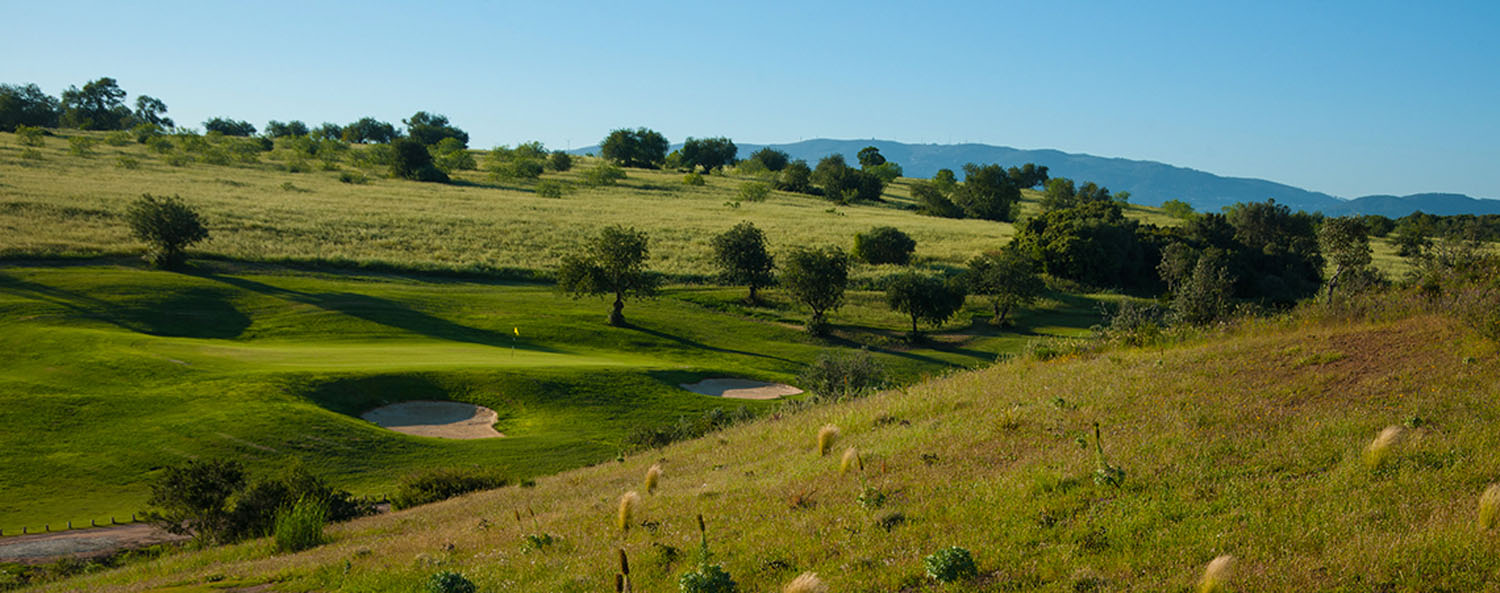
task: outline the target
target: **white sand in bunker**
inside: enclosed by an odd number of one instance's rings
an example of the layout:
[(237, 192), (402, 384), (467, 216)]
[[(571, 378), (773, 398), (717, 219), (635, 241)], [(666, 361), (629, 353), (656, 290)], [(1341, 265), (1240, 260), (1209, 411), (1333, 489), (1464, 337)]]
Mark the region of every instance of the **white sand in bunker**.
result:
[(733, 378), (709, 378), (695, 383), (679, 385), (684, 389), (701, 394), (728, 398), (766, 400), (803, 393), (803, 390), (789, 385)]
[(362, 419), (397, 432), (419, 436), (455, 439), (476, 439), (504, 437), (492, 427), (497, 419), (497, 413), (489, 408), (466, 403), (446, 401), (419, 401), (402, 402), (376, 408), (361, 415)]

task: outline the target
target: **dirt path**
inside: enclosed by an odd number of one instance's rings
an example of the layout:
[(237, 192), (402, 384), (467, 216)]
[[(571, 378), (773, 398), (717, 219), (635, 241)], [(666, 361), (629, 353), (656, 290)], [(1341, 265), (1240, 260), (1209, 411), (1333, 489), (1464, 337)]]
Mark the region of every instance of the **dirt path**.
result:
[(149, 524), (135, 524), (72, 530), (62, 532), (0, 537), (0, 562), (16, 562), (26, 564), (44, 563), (67, 557), (83, 559), (106, 556), (124, 549), (145, 547), (161, 543), (181, 541), (189, 538), (166, 533)]

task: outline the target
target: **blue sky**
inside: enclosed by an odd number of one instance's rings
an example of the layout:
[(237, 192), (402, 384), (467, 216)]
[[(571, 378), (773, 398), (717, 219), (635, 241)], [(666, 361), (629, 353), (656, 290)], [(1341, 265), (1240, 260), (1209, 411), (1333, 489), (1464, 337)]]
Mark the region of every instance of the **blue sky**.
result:
[(1121, 0), (1092, 2), (599, 2), (23, 2), (0, 0), (6, 23), (0, 44), (0, 83), (37, 83), (51, 94), (100, 76), (114, 76), (127, 92), (163, 98), (177, 122), (195, 125), (216, 114), (264, 125), (268, 119), (347, 122), (368, 114), (395, 123), (419, 109), (446, 114), (482, 147), (540, 139), (553, 149), (593, 145), (614, 127), (649, 126), (672, 138), (725, 135), (742, 142), (773, 143), (820, 137), (888, 139), (909, 142), (974, 142), (1160, 161), (1225, 175), (1259, 177), (1342, 196), (1443, 191), (1500, 197), (1500, 2), (1129, 2)]

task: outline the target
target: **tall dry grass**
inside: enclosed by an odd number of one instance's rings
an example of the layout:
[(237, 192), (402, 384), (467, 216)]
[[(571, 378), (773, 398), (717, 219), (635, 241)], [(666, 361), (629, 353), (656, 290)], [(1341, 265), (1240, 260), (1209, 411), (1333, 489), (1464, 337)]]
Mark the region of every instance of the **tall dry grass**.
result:
[(635, 491), (630, 491), (621, 496), (619, 501), (617, 519), (617, 526), (620, 531), (628, 531), (640, 500), (639, 494)]
[(826, 456), (831, 449), (839, 434), (839, 429), (836, 425), (830, 424), (826, 424), (820, 428), (817, 434), (817, 447), (820, 456)]

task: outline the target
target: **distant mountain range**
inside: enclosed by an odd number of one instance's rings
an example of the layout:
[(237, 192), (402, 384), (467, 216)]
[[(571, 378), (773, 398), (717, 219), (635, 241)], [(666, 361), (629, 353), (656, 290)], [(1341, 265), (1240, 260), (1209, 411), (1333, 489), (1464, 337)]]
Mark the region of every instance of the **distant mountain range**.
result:
[[(938, 169), (949, 168), (961, 173), (963, 163), (997, 163), (1009, 167), (1031, 162), (1048, 167), (1050, 175), (1097, 183), (1114, 191), (1128, 190), (1133, 203), (1155, 206), (1175, 198), (1193, 205), (1198, 211), (1215, 211), (1230, 204), (1271, 199), (1295, 209), (1332, 215), (1371, 214), (1399, 217), (1418, 211), (1441, 215), (1464, 214), (1500, 214), (1500, 200), (1475, 198), (1457, 194), (1424, 193), (1405, 196), (1378, 195), (1344, 199), (1262, 179), (1225, 177), (1197, 170), (1155, 162), (1067, 153), (1051, 149), (1029, 150), (981, 144), (910, 144), (892, 141), (815, 139), (786, 144), (738, 144), (740, 159), (765, 146), (785, 151), (795, 159), (806, 159), (811, 165), (828, 154), (841, 153), (852, 163), (861, 147), (876, 146), (886, 158), (900, 164), (908, 177), (931, 177)], [(572, 151), (580, 154), (598, 151), (596, 146)]]

